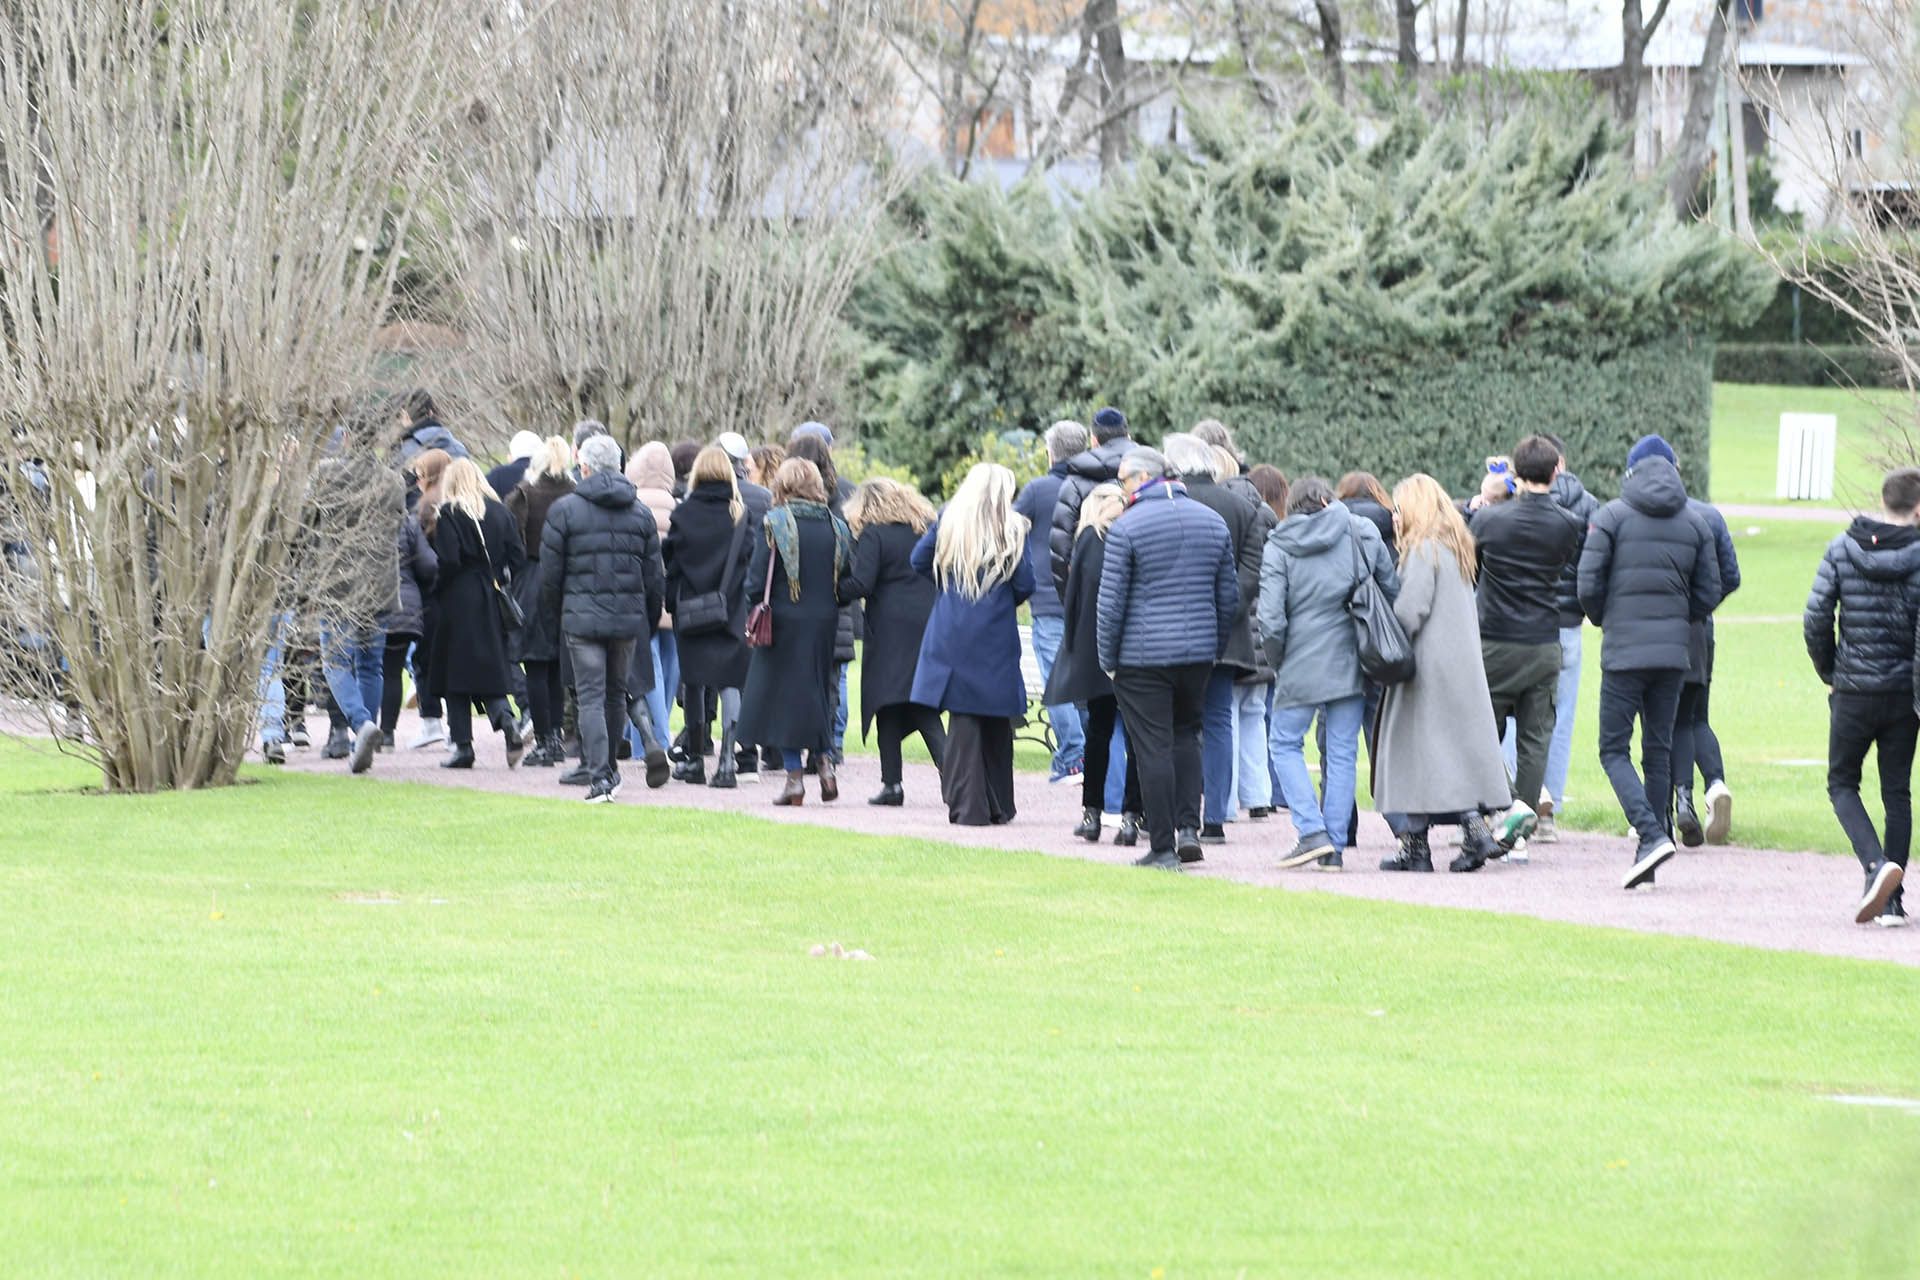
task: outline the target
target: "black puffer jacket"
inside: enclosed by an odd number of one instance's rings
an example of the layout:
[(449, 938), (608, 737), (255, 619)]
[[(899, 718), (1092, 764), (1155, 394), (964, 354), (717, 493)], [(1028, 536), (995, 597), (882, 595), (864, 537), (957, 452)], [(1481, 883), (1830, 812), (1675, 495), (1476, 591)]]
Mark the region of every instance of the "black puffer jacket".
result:
[(1191, 477), (1184, 481), (1189, 497), (1222, 517), (1232, 538), (1240, 603), (1222, 659), (1216, 665), (1230, 671), (1237, 678), (1253, 674), (1261, 664), (1256, 660), (1251, 615), (1258, 597), (1265, 544), (1264, 531), (1256, 508), (1210, 477)]
[(1579, 564), (1579, 599), (1587, 617), (1603, 629), (1602, 668), (1608, 671), (1689, 669), (1691, 622), (1709, 617), (1721, 599), (1721, 585), (1712, 532), (1703, 516), (1690, 508), (1684, 486), (1673, 463), (1657, 458), (1642, 463), (1625, 478), (1621, 498), (1608, 503), (1594, 515)]
[(1558, 591), (1559, 624), (1562, 629), (1580, 627), (1584, 617), (1579, 598), (1578, 585), (1578, 567), (1587, 530), (1601, 503), (1584, 488), (1578, 477), (1569, 472), (1563, 472), (1553, 480), (1550, 491), (1555, 502), (1576, 520), (1580, 533), (1580, 542), (1560, 577)]
[(578, 483), (574, 493), (557, 501), (547, 514), (542, 539), (541, 572), (541, 608), (550, 620), (557, 617), (563, 634), (576, 639), (647, 639), (660, 620), (664, 599), (664, 574), (660, 539), (652, 512), (639, 500), (634, 486), (617, 472), (593, 473)]
[(1067, 474), (1062, 480), (1053, 513), (1049, 545), (1050, 564), (1056, 589), (1063, 598), (1082, 506), (1087, 495), (1101, 483), (1117, 481), (1120, 461), (1136, 445), (1129, 437), (1118, 437), (1073, 457), (1067, 464)]
[(1829, 544), (1819, 566), (1803, 617), (1806, 646), (1820, 679), (1838, 692), (1914, 695), (1920, 706), (1920, 690), (1916, 690), (1916, 627), (1920, 625), (1920, 529), (1887, 524), (1862, 516)]

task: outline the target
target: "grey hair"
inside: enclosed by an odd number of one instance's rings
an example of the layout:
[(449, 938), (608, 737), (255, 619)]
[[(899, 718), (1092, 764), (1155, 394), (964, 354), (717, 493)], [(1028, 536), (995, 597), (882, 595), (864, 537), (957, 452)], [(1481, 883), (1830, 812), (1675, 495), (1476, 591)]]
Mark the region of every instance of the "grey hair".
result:
[(1183, 477), (1198, 477), (1215, 478), (1217, 463), (1214, 448), (1196, 435), (1187, 433), (1173, 433), (1165, 437), (1163, 445), (1168, 465)]
[(1211, 446), (1225, 449), (1239, 458), (1239, 454), (1229, 430), (1224, 424), (1215, 419), (1205, 419), (1195, 424), (1191, 431), (1192, 434)]
[(1143, 446), (1137, 446), (1124, 455), (1118, 469), (1118, 476), (1122, 479), (1132, 475), (1144, 475), (1151, 479), (1159, 479), (1168, 476), (1168, 459), (1157, 450)]
[(573, 433), (574, 443), (576, 450), (587, 440), (596, 436), (603, 436), (610, 435), (607, 427), (599, 421), (591, 419), (584, 419), (576, 423)]
[(1043, 436), (1049, 455), (1050, 461), (1054, 463), (1062, 462), (1090, 448), (1090, 433), (1084, 425), (1070, 420), (1060, 420), (1049, 427)]
[(617, 443), (609, 434), (590, 435), (580, 446), (578, 452), (580, 464), (594, 473), (615, 472), (620, 469), (620, 449)]

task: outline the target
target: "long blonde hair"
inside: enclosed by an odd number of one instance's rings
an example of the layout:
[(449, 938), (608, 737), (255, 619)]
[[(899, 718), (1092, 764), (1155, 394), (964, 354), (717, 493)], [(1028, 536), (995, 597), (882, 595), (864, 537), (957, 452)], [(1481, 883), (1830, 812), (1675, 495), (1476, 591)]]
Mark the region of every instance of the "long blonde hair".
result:
[(1406, 565), (1420, 544), (1433, 542), (1451, 554), (1464, 581), (1471, 586), (1477, 574), (1477, 560), (1474, 540), (1463, 519), (1438, 481), (1424, 473), (1417, 473), (1401, 481), (1392, 492), (1401, 565)]
[(1029, 521), (1012, 510), (1016, 482), (1010, 469), (997, 464), (979, 463), (970, 470), (941, 517), (934, 555), (935, 582), (975, 601), (995, 586), (1012, 578), (1025, 552)]
[(491, 498), (498, 500), (477, 465), (468, 458), (451, 460), (442, 477), (440, 501), (441, 507), (451, 507), (463, 511), (477, 523), (484, 517), (486, 501)]
[(555, 435), (546, 438), (539, 453), (534, 456), (534, 460), (529, 466), (529, 479), (545, 478), (559, 479), (567, 476), (572, 464), (573, 450), (571, 443), (565, 438)]
[(922, 534), (934, 521), (935, 513), (930, 503), (913, 487), (886, 477), (873, 477), (861, 483), (847, 501), (843, 512), (850, 531), (857, 537), (866, 525), (905, 524), (916, 534)]
[(729, 511), (732, 522), (736, 524), (742, 519), (745, 509), (739, 490), (732, 460), (726, 452), (717, 446), (709, 445), (700, 450), (689, 472), (688, 481), (689, 491), (703, 483), (725, 484), (730, 492)]
[(1091, 527), (1104, 541), (1108, 530), (1125, 508), (1126, 504), (1124, 491), (1117, 483), (1105, 482), (1092, 489), (1083, 501), (1079, 522), (1075, 532), (1076, 542), (1081, 533)]

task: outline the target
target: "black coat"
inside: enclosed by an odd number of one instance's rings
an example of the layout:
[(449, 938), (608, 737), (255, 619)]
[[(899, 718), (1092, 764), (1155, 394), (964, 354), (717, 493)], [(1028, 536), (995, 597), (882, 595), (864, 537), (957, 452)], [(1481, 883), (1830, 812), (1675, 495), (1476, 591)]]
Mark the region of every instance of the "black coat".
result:
[[(1586, 491), (1580, 480), (1569, 472), (1563, 472), (1553, 480), (1550, 491), (1554, 499), (1574, 520), (1580, 532), (1580, 549), (1584, 548), (1585, 538), (1593, 517), (1600, 507), (1599, 501)], [(1578, 596), (1578, 572), (1580, 553), (1579, 549), (1563, 572), (1558, 586), (1557, 603), (1560, 627), (1564, 629), (1580, 627), (1585, 619)]]
[(730, 492), (724, 483), (706, 483), (692, 489), (675, 510), (665, 543), (667, 609), (676, 610), (680, 600), (718, 590), (728, 591), (733, 603), (727, 628), (698, 635), (675, 634), (682, 680), (688, 687), (741, 688), (747, 679), (750, 651), (742, 638), (749, 601), (759, 599), (765, 576), (750, 579), (747, 570), (756, 543), (761, 541), (758, 522), (749, 510), (743, 518), (749, 523), (732, 562), (727, 558), (734, 528), (729, 508)]
[[(856, 642), (862, 633), (861, 605), (856, 601), (842, 606), (836, 630), (834, 659), (838, 663), (851, 663), (857, 655)], [(844, 504), (853, 494), (854, 486), (843, 478), (837, 478), (836, 491), (831, 497), (829, 509), (844, 520)]]
[(1479, 564), (1478, 615), (1481, 639), (1524, 644), (1557, 644), (1559, 628), (1558, 590), (1563, 571), (1578, 559), (1586, 534), (1569, 512), (1546, 493), (1519, 492), (1506, 501), (1490, 504), (1475, 512), (1470, 522)]
[(792, 600), (785, 567), (766, 537), (756, 537), (748, 578), (756, 585), (764, 582), (769, 561), (774, 565), (771, 594), (773, 643), (770, 647), (752, 650), (737, 735), (739, 740), (787, 750), (823, 750), (828, 746), (838, 688), (834, 676), (834, 636), (838, 613), (835, 584), (836, 538), (831, 518), (797, 518), (800, 599)]
[(1222, 660), (1217, 664), (1237, 677), (1253, 674), (1261, 665), (1256, 657), (1251, 616), (1258, 595), (1265, 542), (1257, 508), (1208, 476), (1186, 478), (1187, 496), (1221, 516), (1232, 540), (1240, 602)]
[(1620, 498), (1606, 504), (1593, 518), (1579, 565), (1579, 596), (1587, 617), (1603, 629), (1602, 670), (1688, 671), (1690, 664), (1691, 622), (1709, 617), (1721, 599), (1721, 583), (1712, 533), (1705, 519), (1691, 508), (1676, 467), (1657, 457), (1641, 463), (1626, 477)]
[(494, 580), (506, 586), (527, 562), (514, 521), (501, 503), (487, 498), (482, 519), (477, 525), (465, 512), (445, 505), (439, 509), (432, 541), (439, 565), (428, 669), (430, 693), (440, 697), (463, 695), (482, 699), (506, 695), (509, 689), (507, 637), (494, 596)]
[(1398, 565), (1397, 539), (1392, 512), (1370, 497), (1363, 494), (1350, 499), (1341, 499), (1351, 514), (1364, 518), (1374, 525), (1386, 547), (1390, 559)]
[(540, 544), (547, 516), (554, 504), (574, 491), (574, 483), (570, 476), (551, 477), (543, 475), (529, 480), (525, 478), (502, 498), (515, 520), (529, 559), (526, 570), (515, 579), (515, 595), (528, 623), (509, 639), (510, 657), (519, 662), (557, 662), (561, 640), (557, 616), (549, 616), (541, 606)]
[(433, 591), (438, 572), (437, 558), (416, 517), (409, 512), (404, 518), (398, 537), (399, 569), (399, 608), (386, 618), (385, 629), (390, 636), (421, 636), (425, 634), (424, 601)]
[(592, 473), (549, 510), (542, 537), (541, 612), (550, 622), (557, 617), (560, 631), (569, 638), (612, 640), (632, 638), (644, 644), (658, 625), (664, 601), (664, 574), (659, 536), (652, 512), (639, 500), (634, 486), (620, 473)]
[(1081, 508), (1087, 495), (1099, 484), (1117, 480), (1120, 461), (1136, 446), (1130, 438), (1119, 437), (1073, 457), (1067, 462), (1067, 473), (1061, 483), (1053, 514), (1049, 546), (1051, 566), (1055, 585), (1064, 600), (1066, 581), (1079, 523)]
[[(1721, 604), (1740, 588), (1741, 576), (1737, 554), (1729, 528), (1717, 508), (1698, 499), (1689, 498), (1689, 506), (1704, 519), (1712, 533), (1721, 586), (1720, 599)], [(1714, 664), (1715, 640), (1713, 619), (1693, 621), (1690, 635), (1688, 684), (1710, 684)]]
[(1097, 609), (1105, 546), (1100, 534), (1092, 528), (1083, 531), (1075, 544), (1069, 568), (1067, 593), (1063, 598), (1065, 614), (1063, 637), (1043, 699), (1047, 705), (1085, 704), (1095, 698), (1113, 696), (1112, 684), (1099, 664), (1097, 641)]
[(1803, 618), (1806, 647), (1821, 681), (1837, 691), (1920, 699), (1916, 692), (1916, 628), (1920, 626), (1920, 531), (1908, 526), (1890, 525), (1862, 516), (1829, 544), (1820, 563)]
[(498, 465), (489, 470), (486, 475), (487, 483), (503, 500), (523, 482), (529, 470), (531, 462), (531, 458), (518, 458)]
[(852, 569), (840, 579), (839, 598), (844, 603), (865, 600), (865, 644), (860, 682), (863, 739), (880, 708), (910, 702), (917, 660), (927, 623), (938, 593), (932, 581), (914, 572), (910, 556), (919, 537), (909, 525), (896, 523), (866, 526), (854, 543)]

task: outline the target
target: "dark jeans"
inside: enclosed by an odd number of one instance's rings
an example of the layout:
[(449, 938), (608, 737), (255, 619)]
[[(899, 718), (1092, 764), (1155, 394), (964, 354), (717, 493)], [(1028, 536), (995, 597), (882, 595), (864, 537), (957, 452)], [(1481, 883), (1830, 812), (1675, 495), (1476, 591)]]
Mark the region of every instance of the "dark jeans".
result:
[(920, 734), (936, 768), (942, 768), (947, 746), (947, 735), (937, 710), (915, 703), (899, 703), (880, 708), (875, 715), (882, 779), (884, 785), (899, 785), (903, 778), (902, 743), (906, 737), (916, 731)]
[[(1599, 704), (1599, 757), (1624, 813), (1643, 841), (1671, 835), (1671, 738), (1684, 671), (1673, 670), (1603, 671)], [(1641, 723), (1641, 773), (1635, 773), (1631, 757), (1631, 741), (1635, 719)]]
[[(1118, 702), (1113, 696), (1090, 699), (1086, 707), (1084, 756), (1082, 780), (1082, 803), (1084, 808), (1103, 811), (1112, 755), (1113, 732), (1119, 713)], [(1121, 765), (1125, 771), (1122, 810), (1127, 813), (1140, 814), (1141, 804), (1138, 778), (1130, 753)]]
[(403, 686), (402, 677), (408, 652), (418, 638), (414, 635), (388, 633), (383, 658), (383, 681), (379, 721), (381, 729), (389, 736), (395, 732), (403, 698)]
[[(1883, 858), (1906, 867), (1911, 835), (1911, 777), (1920, 723), (1905, 691), (1886, 694), (1835, 693), (1830, 696), (1830, 723), (1828, 793), (1836, 815), (1860, 863), (1869, 871)], [(1859, 796), (1863, 765), (1869, 746), (1876, 749), (1881, 795), (1885, 812), (1884, 847)]]
[(529, 661), (524, 664), (530, 712), (536, 737), (543, 739), (558, 731), (558, 718), (563, 713), (564, 691), (560, 665), (557, 661)]
[(629, 666), (636, 644), (635, 638), (608, 639), (567, 637), (566, 643), (571, 662), (579, 706), (579, 735), (582, 743), (581, 760), (596, 781), (611, 782), (616, 772), (612, 753), (614, 740), (623, 734), (628, 715), (626, 687)]
[(1137, 774), (1152, 853), (1173, 853), (1177, 829), (1197, 828), (1200, 824), (1202, 736), (1206, 687), (1213, 668), (1210, 662), (1168, 667), (1121, 667), (1113, 676), (1116, 698), (1127, 729), (1131, 764)]
[(1516, 765), (1513, 785), (1515, 798), (1533, 808), (1539, 804), (1556, 720), (1556, 702), (1561, 662), (1561, 648), (1558, 637), (1538, 645), (1483, 639), (1481, 647), (1497, 732), (1502, 732), (1509, 717), (1515, 721)]
[(1673, 783), (1676, 788), (1687, 789), (1692, 787), (1696, 765), (1702, 780), (1708, 784), (1725, 779), (1725, 769), (1719, 742), (1708, 721), (1710, 694), (1710, 684), (1684, 684), (1681, 691), (1673, 736)]
[[(465, 694), (449, 693), (445, 699), (445, 717), (449, 741), (454, 746), (471, 746), (473, 739), (473, 700)], [(494, 697), (485, 703), (488, 720), (495, 728), (503, 732), (513, 724), (512, 714), (505, 697)]]

